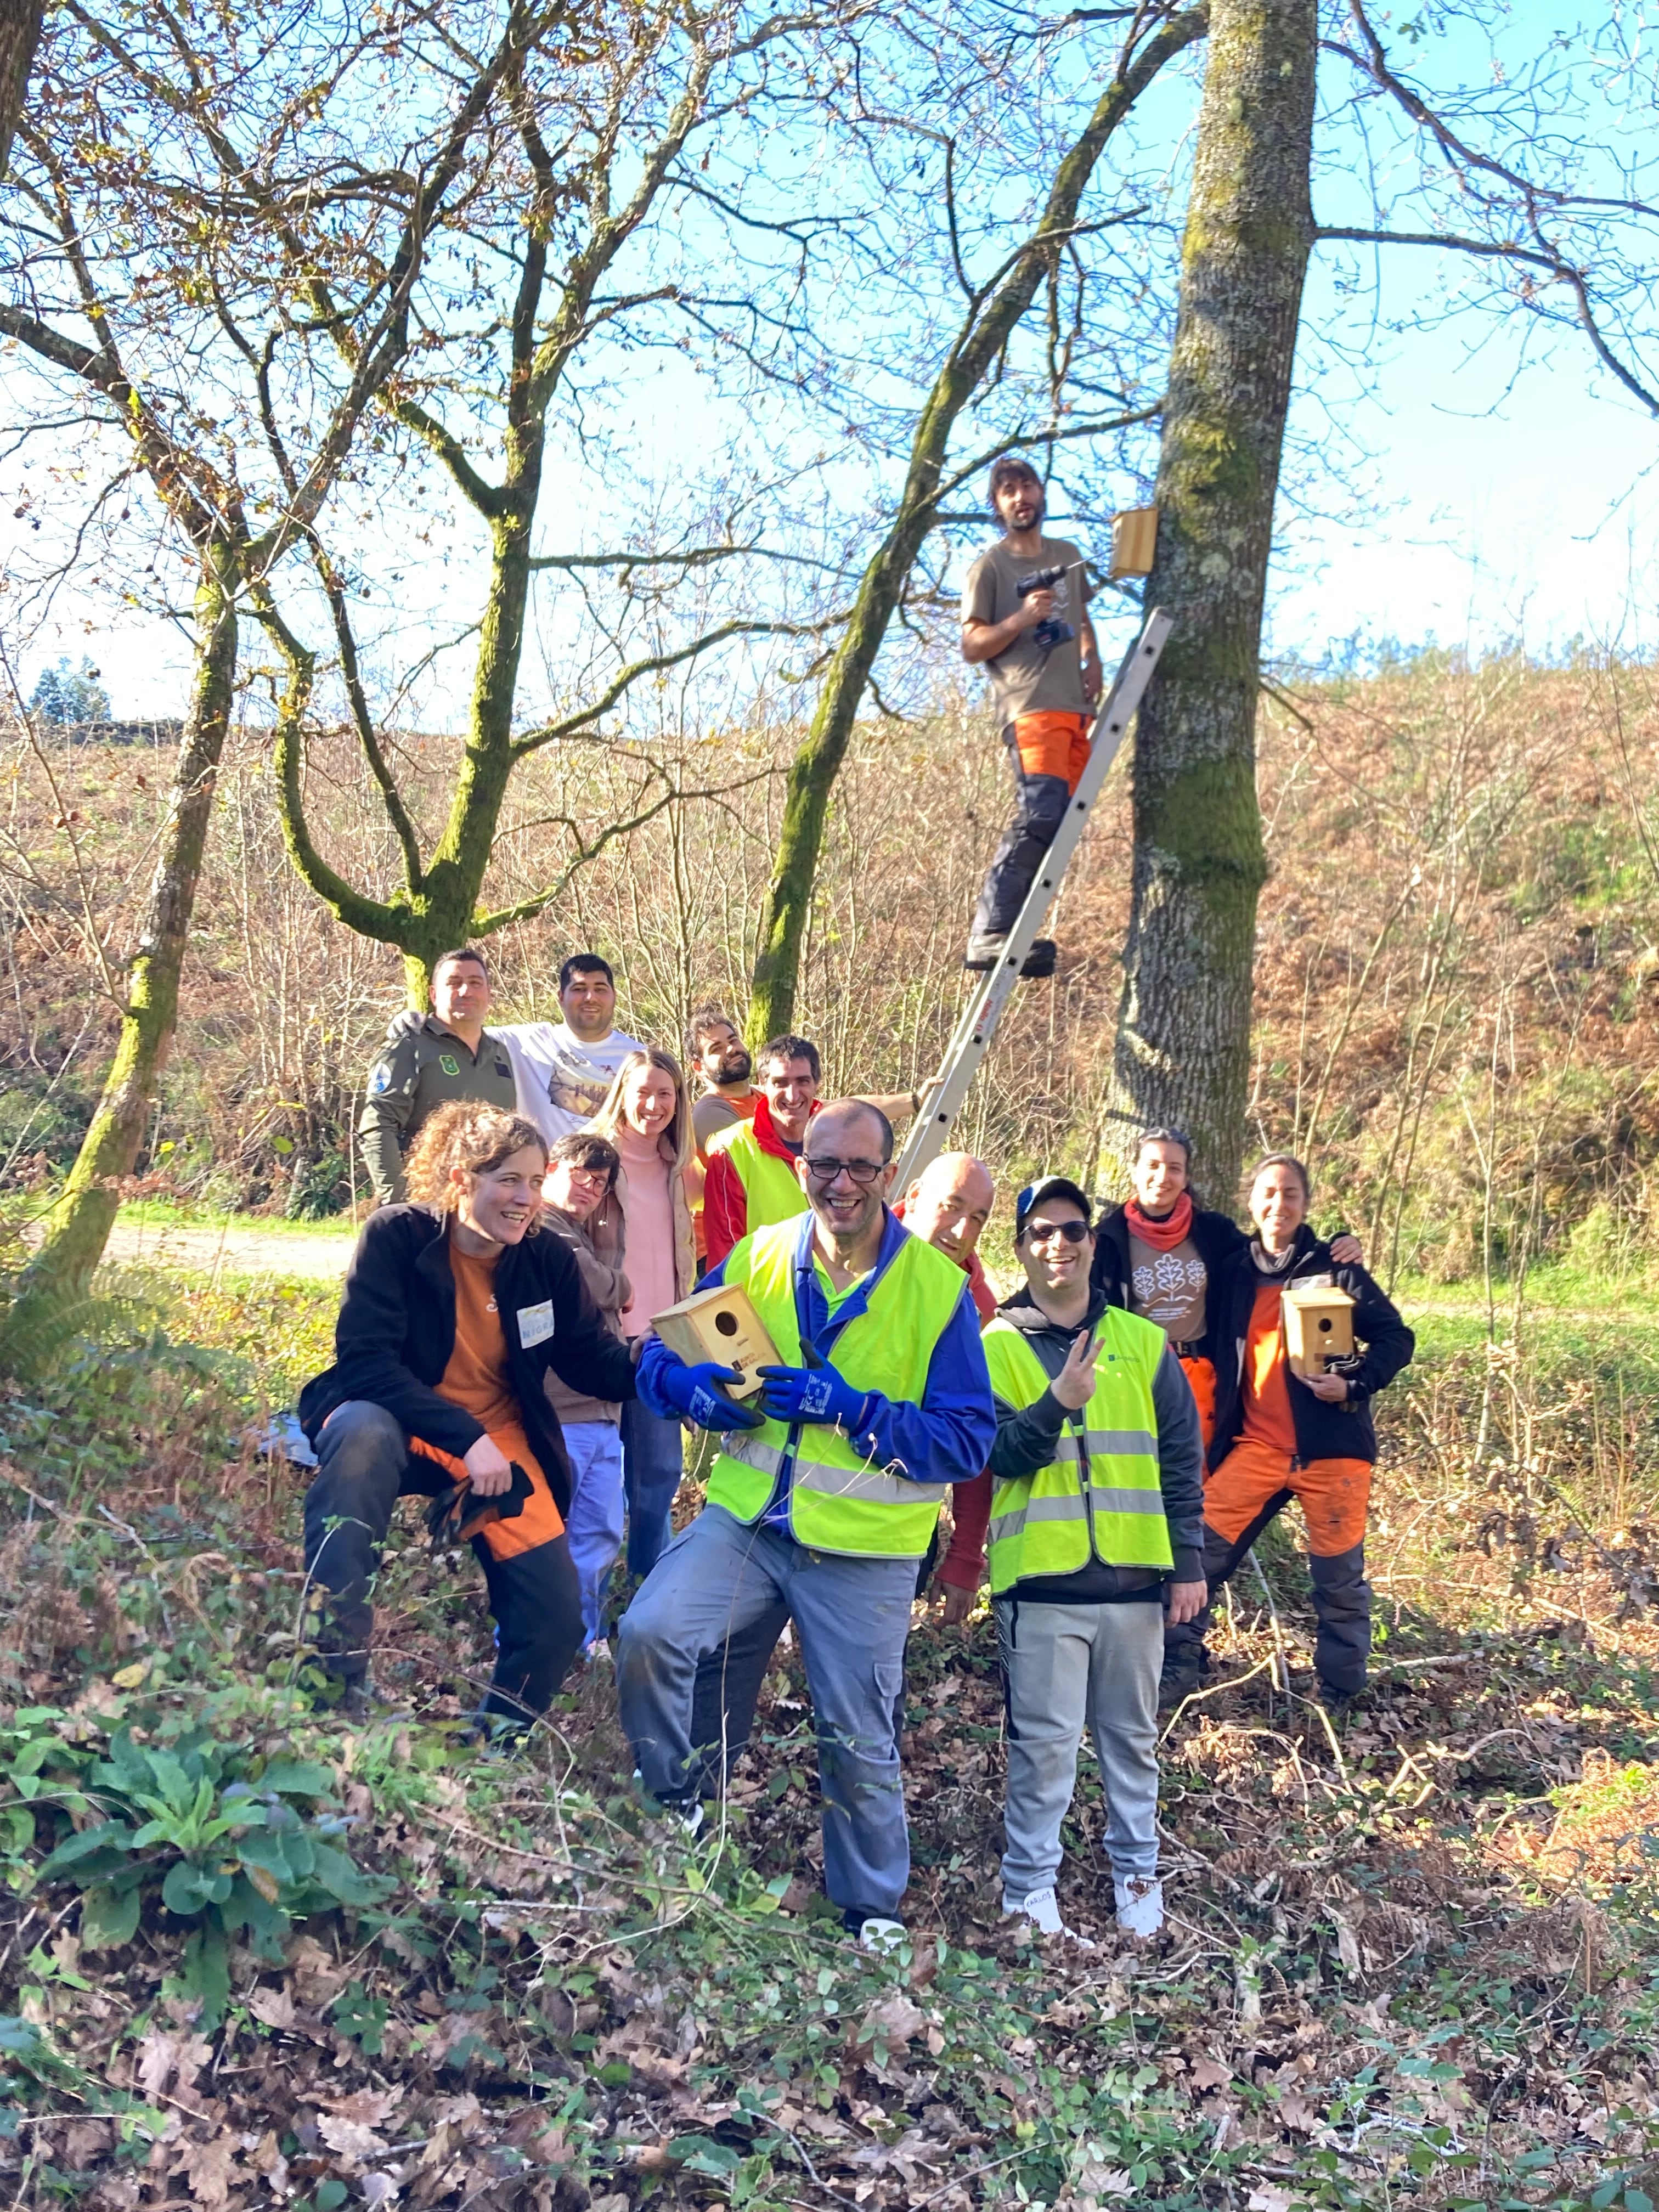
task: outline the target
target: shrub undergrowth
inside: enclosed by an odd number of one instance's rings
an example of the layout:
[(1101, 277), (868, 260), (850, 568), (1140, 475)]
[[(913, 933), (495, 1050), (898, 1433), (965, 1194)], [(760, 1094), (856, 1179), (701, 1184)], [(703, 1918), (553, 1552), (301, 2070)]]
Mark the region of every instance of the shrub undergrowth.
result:
[(296, 1474), (256, 1448), (270, 1412), (325, 1354), (331, 1294), (177, 1288), (100, 1310), (51, 1380), (0, 1398), (0, 1571), (3, 1576), (0, 2173), (16, 2203), (471, 2206), (1045, 2207), (1646, 2206), (1659, 2192), (1656, 1646), (1638, 1570), (1651, 1473), (1638, 1452), (1613, 1492), (1618, 1384), (1635, 1442), (1653, 1425), (1653, 1376), (1609, 1339), (1536, 1333), (1493, 1418), (1484, 1337), (1437, 1344), (1389, 1404), (1376, 1549), (1381, 1637), (1373, 1690), (1334, 1725), (1311, 1700), (1304, 1578), (1292, 1531), (1276, 1531), (1217, 1634), (1221, 1682), (1174, 1723), (1164, 1745), (1169, 1935), (1139, 1949), (1115, 1933), (1097, 1772), (1086, 1752), (1067, 1840), (1063, 1905), (1094, 1948), (1021, 1941), (997, 1910), (1001, 1708), (988, 1626), (918, 1625), (908, 1663), (906, 1761), (915, 1858), (907, 1944), (890, 1958), (860, 1954), (821, 1899), (812, 1745), (798, 1652), (781, 1647), (722, 1820), (692, 1848), (636, 1797), (605, 1673), (576, 1679), (517, 1759), (471, 1743), (463, 1720), (490, 1658), (477, 1570), (400, 1528), (383, 1577), (376, 1671), (396, 1710), (357, 1727), (331, 1710), (301, 1644)]

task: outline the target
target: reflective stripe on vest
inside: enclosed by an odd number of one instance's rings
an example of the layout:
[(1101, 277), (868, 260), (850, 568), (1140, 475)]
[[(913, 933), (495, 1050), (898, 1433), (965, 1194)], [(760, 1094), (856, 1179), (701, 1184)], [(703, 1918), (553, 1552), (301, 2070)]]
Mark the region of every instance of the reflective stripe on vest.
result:
[[(823, 1424), (786, 1425), (769, 1419), (761, 1428), (727, 1435), (708, 1479), (708, 1498), (747, 1523), (760, 1518), (786, 1467), (789, 1471), (788, 1526), (796, 1540), (811, 1549), (853, 1556), (919, 1557), (925, 1553), (949, 1485), (915, 1481), (901, 1470), (873, 1463), (837, 1428)], [(834, 1343), (833, 1364), (854, 1388), (913, 1403), (921, 1401), (934, 1349), (966, 1292), (965, 1279), (953, 1263), (914, 1235), (907, 1235), (869, 1296), (868, 1310), (848, 1324)], [(801, 1225), (790, 1221), (771, 1224), (740, 1241), (725, 1262), (723, 1280), (744, 1286), (783, 1363), (799, 1364), (801, 1355), (794, 1287), (795, 1254)]]
[(709, 1150), (723, 1152), (734, 1167), (745, 1194), (745, 1233), (772, 1224), (798, 1218), (807, 1207), (807, 1199), (797, 1176), (793, 1161), (782, 1159), (762, 1148), (752, 1121), (744, 1121), (729, 1133), (719, 1132)]
[[(1165, 1346), (1161, 1329), (1120, 1309), (1109, 1308), (1100, 1319), (1095, 1390), (1078, 1424), (1069, 1417), (1054, 1447), (1054, 1459), (1030, 1476), (997, 1483), (987, 1538), (991, 1588), (999, 1595), (1025, 1577), (1075, 1573), (1094, 1558), (1108, 1565), (1167, 1569), (1174, 1565), (1161, 1492), (1152, 1381)], [(1021, 1330), (1000, 1318), (987, 1327), (983, 1340), (994, 1392), (1001, 1403), (1022, 1411), (1042, 1397), (1051, 1380)]]

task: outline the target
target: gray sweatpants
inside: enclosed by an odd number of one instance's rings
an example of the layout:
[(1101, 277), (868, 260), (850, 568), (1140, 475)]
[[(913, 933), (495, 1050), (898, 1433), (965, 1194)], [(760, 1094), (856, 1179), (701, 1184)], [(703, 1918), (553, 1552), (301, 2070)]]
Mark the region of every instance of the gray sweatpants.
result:
[(1010, 1595), (993, 1601), (1005, 1682), (1008, 1730), (1005, 1856), (1002, 1863), (1004, 1903), (1016, 1911), (1029, 1894), (1054, 1884), (1061, 1863), (1061, 1826), (1073, 1796), (1079, 1752), (1085, 1723), (1092, 1735), (1107, 1803), (1106, 1849), (1115, 1879), (1151, 1878), (1157, 1875), (1157, 1708), (1164, 1634), (1162, 1605), (1142, 1601), (1097, 1604), (1030, 1603)]

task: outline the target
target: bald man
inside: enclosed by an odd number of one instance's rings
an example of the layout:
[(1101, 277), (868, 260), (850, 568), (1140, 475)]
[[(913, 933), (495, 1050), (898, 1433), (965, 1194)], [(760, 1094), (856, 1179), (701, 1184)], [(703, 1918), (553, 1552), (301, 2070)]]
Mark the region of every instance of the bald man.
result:
[[(966, 1153), (943, 1154), (912, 1182), (892, 1211), (909, 1231), (940, 1251), (963, 1270), (981, 1327), (995, 1314), (998, 1300), (975, 1249), (994, 1204), (995, 1183), (986, 1164)], [(788, 1616), (781, 1603), (699, 1662), (694, 1701), (692, 1741), (700, 1746), (724, 1745), (726, 1769), (750, 1739), (760, 1689)], [(953, 1487), (951, 1502), (953, 1521), (950, 1546), (937, 1576), (944, 1593), (944, 1620), (948, 1626), (965, 1622), (985, 1571), (984, 1545), (989, 1515), (992, 1483), (988, 1471)], [(705, 1759), (700, 1777), (706, 1794), (715, 1794), (723, 1761), (715, 1751)], [(938, 1555), (937, 1540), (923, 1559), (916, 1589), (921, 1595), (933, 1575)]]

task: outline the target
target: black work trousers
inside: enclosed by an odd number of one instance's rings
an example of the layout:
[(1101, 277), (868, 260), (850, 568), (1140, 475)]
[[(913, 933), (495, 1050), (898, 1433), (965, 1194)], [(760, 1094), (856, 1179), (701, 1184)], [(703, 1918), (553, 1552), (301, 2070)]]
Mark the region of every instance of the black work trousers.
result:
[(1003, 937), (1012, 929), (1064, 817), (1070, 792), (1066, 779), (1058, 775), (1031, 774), (1024, 769), (1012, 729), (1005, 733), (1015, 782), (1015, 806), (983, 884), (971, 926), (975, 936)]
[[(1323, 1690), (1341, 1697), (1355, 1696), (1366, 1684), (1373, 1590), (1365, 1578), (1363, 1541), (1338, 1554), (1310, 1554), (1308, 1561), (1316, 1626), (1314, 1656), (1316, 1675)], [(1209, 1602), (1192, 1621), (1165, 1628), (1165, 1664), (1178, 1668), (1201, 1661), (1215, 1598), (1241, 1565), (1266, 1526), (1290, 1501), (1292, 1494), (1287, 1488), (1271, 1500), (1251, 1526), (1231, 1540), (1206, 1524), (1204, 1529), (1203, 1576), (1209, 1587)]]
[[(352, 1400), (331, 1414), (319, 1438), (319, 1470), (307, 1493), (304, 1510), (306, 1567), (318, 1598), (316, 1643), (330, 1671), (349, 1683), (366, 1676), (373, 1624), (372, 1585), (394, 1507), (401, 1495), (438, 1496), (451, 1486), (451, 1478), (435, 1462), (410, 1452), (408, 1435), (392, 1414), (373, 1402)], [(496, 1632), (497, 1659), (491, 1684), (479, 1707), (480, 1714), (526, 1721), (547, 1709), (584, 1638), (577, 1577), (563, 1534), (527, 1551), (497, 1559), (481, 1534), (471, 1545), (483, 1568)]]

